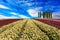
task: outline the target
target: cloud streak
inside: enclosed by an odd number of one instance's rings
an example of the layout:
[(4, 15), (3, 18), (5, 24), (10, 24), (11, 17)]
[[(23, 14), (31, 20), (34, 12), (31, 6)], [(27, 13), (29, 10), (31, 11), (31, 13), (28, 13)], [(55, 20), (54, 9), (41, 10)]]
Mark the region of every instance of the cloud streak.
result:
[(0, 3), (0, 8), (6, 9), (10, 9), (9, 8), (1, 4)]
[(18, 17), (13, 16), (7, 17), (9, 16), (0, 15), (0, 19), (17, 19)]

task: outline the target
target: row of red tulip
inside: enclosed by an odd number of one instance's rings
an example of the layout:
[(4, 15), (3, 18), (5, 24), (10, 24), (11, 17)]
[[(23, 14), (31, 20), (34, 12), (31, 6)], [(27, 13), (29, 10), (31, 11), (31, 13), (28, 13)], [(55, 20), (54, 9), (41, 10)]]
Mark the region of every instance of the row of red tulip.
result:
[(56, 27), (59, 28), (60, 28), (60, 21), (50, 20), (46, 19), (48, 20), (44, 19), (37, 19), (37, 20), (45, 23)]

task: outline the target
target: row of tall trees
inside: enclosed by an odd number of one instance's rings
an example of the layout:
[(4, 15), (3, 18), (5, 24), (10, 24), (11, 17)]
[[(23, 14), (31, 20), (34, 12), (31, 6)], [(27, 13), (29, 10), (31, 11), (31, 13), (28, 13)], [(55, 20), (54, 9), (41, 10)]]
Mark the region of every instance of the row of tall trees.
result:
[(38, 12), (38, 18), (42, 18), (40, 17), (43, 16), (43, 18), (52, 18), (52, 12), (50, 11), (46, 11), (42, 13), (40, 12)]

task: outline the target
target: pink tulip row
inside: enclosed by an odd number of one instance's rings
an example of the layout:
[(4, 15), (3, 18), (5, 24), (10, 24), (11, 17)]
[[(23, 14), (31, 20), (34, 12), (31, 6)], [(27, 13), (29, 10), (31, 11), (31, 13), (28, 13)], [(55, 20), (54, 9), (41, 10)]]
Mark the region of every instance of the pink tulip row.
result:
[(50, 25), (54, 26), (58, 28), (60, 28), (60, 21), (58, 21), (51, 19), (53, 20), (49, 19), (37, 19), (37, 20)]

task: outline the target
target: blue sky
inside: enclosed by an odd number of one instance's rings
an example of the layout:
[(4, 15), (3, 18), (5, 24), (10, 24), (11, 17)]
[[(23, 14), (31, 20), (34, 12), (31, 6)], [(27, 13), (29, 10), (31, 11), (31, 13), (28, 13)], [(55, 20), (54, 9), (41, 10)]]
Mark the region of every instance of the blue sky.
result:
[(53, 11), (52, 12), (53, 19), (54, 18), (60, 18), (60, 0), (0, 0), (0, 19), (2, 19), (9, 18), (7, 19), (14, 18), (37, 18), (38, 17), (38, 13), (39, 11), (43, 12), (49, 10)]

